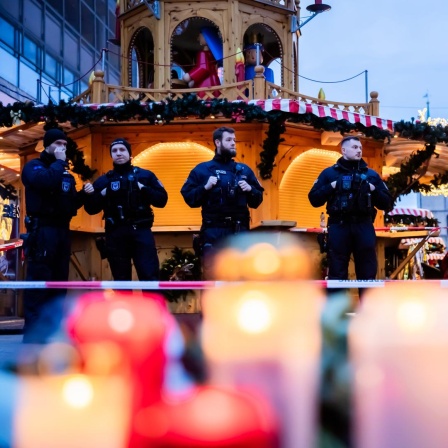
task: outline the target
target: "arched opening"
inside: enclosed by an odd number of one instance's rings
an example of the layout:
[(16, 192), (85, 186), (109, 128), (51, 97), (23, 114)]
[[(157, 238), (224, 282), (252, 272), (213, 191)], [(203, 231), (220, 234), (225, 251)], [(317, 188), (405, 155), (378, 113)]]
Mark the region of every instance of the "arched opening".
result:
[(215, 152), (205, 147), (193, 142), (170, 142), (168, 143), (159, 143), (143, 151), (133, 158), (133, 165), (153, 171), (164, 186), (168, 193), (169, 200), (165, 208), (161, 209), (154, 208), (155, 219), (154, 226), (201, 226), (201, 208), (190, 208), (184, 201), (180, 191), (191, 170), (200, 162), (209, 161), (213, 156)]
[(248, 77), (248, 72), (250, 73), (250, 66), (255, 64), (254, 58), (251, 58), (250, 52), (253, 48), (254, 44), (261, 44), (261, 49), (260, 60), (261, 64), (265, 66), (265, 76), (268, 81), (273, 82), (278, 85), (283, 85), (283, 49), (281, 41), (276, 32), (268, 25), (261, 23), (257, 23), (248, 27), (243, 37), (245, 62), (246, 66), (246, 79), (251, 79), (250, 75)]
[[(188, 82), (183, 81), (184, 88), (193, 87), (207, 87), (220, 84), (218, 72), (222, 71), (222, 63), (223, 53), (222, 36), (218, 27), (211, 20), (201, 17), (192, 17), (181, 22), (175, 29), (171, 37), (171, 82), (173, 85), (173, 76), (179, 76), (180, 82), (176, 78), (175, 85), (182, 84), (182, 79), (185, 74), (190, 73), (194, 70), (202, 70), (202, 75), (194, 80), (194, 85), (188, 85)], [(207, 46), (211, 53), (206, 56), (204, 54), (204, 46)]]
[(298, 227), (319, 227), (321, 213), (325, 211), (325, 207), (313, 208), (308, 199), (308, 194), (318, 176), (322, 170), (334, 164), (340, 156), (339, 152), (319, 149), (311, 149), (301, 154), (293, 160), (287, 169), (280, 183), (279, 190), (279, 219), (296, 221)]
[(139, 88), (154, 88), (154, 41), (151, 33), (147, 28), (141, 27), (135, 33), (131, 39), (128, 54), (128, 82), (129, 86)]

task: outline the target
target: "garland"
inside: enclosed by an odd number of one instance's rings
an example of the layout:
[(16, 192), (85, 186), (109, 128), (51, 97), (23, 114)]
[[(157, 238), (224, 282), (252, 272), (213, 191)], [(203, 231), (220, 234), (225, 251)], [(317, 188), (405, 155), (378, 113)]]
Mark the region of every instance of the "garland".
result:
[[(285, 132), (285, 122), (302, 123), (320, 130), (338, 132), (343, 135), (353, 132), (362, 132), (365, 136), (378, 140), (391, 139), (391, 133), (374, 126), (367, 127), (359, 123), (351, 123), (345, 120), (339, 120), (329, 117), (319, 117), (313, 114), (296, 114), (279, 111), (266, 112), (258, 106), (240, 102), (235, 103), (220, 99), (202, 100), (194, 94), (186, 94), (175, 100), (168, 99), (160, 102), (148, 102), (143, 104), (137, 100), (128, 101), (117, 107), (109, 107), (103, 106), (96, 109), (63, 101), (58, 104), (50, 103), (44, 106), (36, 106), (31, 102), (19, 102), (6, 106), (0, 103), (0, 126), (11, 127), (14, 119), (19, 118), (26, 123), (47, 122), (48, 128), (57, 126), (57, 123), (69, 122), (74, 127), (95, 122), (103, 123), (107, 121), (118, 122), (132, 120), (146, 121), (152, 125), (168, 124), (177, 117), (195, 116), (202, 119), (212, 116), (220, 115), (235, 122), (256, 120), (270, 123), (260, 154), (260, 162), (257, 166), (262, 179), (271, 179), (279, 144), (283, 141), (281, 134)], [(425, 142), (425, 149), (413, 154), (401, 164), (399, 172), (390, 176), (386, 182), (395, 199), (401, 194), (412, 192), (426, 191), (448, 182), (448, 172), (435, 175), (428, 185), (420, 184), (418, 174), (433, 155), (437, 156), (434, 148), (437, 143), (448, 143), (448, 126), (438, 125), (433, 127), (425, 122), (395, 122), (395, 133), (401, 137)], [(73, 164), (73, 171), (85, 178), (90, 178), (94, 171), (85, 165), (83, 154), (73, 143), (67, 153)]]
[(436, 175), (430, 180), (429, 184), (421, 184), (419, 180), (424, 174), (432, 156), (438, 157), (436, 150), (436, 144), (441, 143), (448, 144), (448, 126), (439, 125), (433, 126), (423, 122), (407, 122), (402, 121), (395, 123), (394, 128), (396, 133), (399, 137), (414, 140), (425, 141), (425, 148), (415, 152), (400, 164), (400, 171), (390, 176), (386, 182), (389, 189), (395, 200), (402, 194), (407, 194), (411, 192), (429, 192), (433, 187), (437, 187), (448, 183), (448, 171)]
[[(178, 247), (174, 247), (171, 252), (172, 256), (163, 262), (160, 269), (160, 279), (165, 281), (188, 280), (199, 280), (201, 277), (201, 269), (200, 262), (193, 252), (189, 251), (185, 251)], [(184, 301), (189, 291), (172, 289), (164, 291), (164, 294), (169, 302), (177, 302), (181, 297)], [(188, 268), (188, 265), (192, 265), (193, 266)]]

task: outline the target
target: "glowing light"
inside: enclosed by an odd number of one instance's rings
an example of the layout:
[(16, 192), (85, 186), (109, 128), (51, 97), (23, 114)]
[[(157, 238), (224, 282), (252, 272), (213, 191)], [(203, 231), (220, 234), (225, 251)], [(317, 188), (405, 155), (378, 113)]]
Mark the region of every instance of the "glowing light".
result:
[(267, 302), (268, 298), (263, 292), (251, 290), (246, 293), (242, 296), (242, 302), (237, 313), (237, 320), (240, 328), (249, 333), (261, 333), (267, 330), (271, 326), (272, 322), (271, 310), (270, 310)]
[(94, 394), (92, 385), (88, 378), (82, 375), (78, 375), (67, 379), (63, 386), (63, 397), (67, 404), (72, 407), (77, 408), (84, 408), (90, 405), (93, 399)]
[(428, 316), (426, 306), (422, 303), (418, 301), (409, 301), (402, 304), (398, 307), (397, 314), (397, 318), (399, 326), (404, 330), (411, 331), (417, 331), (421, 329), (426, 325)]
[(124, 308), (117, 308), (110, 311), (108, 318), (108, 324), (115, 332), (120, 333), (125, 333), (131, 330), (135, 323), (135, 319), (132, 313), (128, 309)]
[(253, 267), (257, 273), (265, 275), (275, 273), (279, 269), (281, 262), (277, 251), (273, 245), (266, 243), (261, 243), (253, 246), (248, 252), (250, 251), (253, 258)]

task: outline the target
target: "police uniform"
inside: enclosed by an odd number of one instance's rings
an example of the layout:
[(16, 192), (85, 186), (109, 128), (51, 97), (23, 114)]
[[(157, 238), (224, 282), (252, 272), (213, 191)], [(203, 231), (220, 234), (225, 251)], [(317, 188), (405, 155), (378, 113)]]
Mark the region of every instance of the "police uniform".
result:
[[(350, 256), (353, 252), (355, 266), (356, 278), (365, 280), (375, 279), (377, 271), (376, 238), (373, 222), (376, 214), (376, 209), (385, 210), (392, 208), (393, 202), (392, 196), (384, 183), (376, 172), (369, 168), (364, 160), (357, 161), (347, 160), (341, 157), (336, 164), (324, 170), (319, 176), (309, 193), (310, 203), (315, 207), (319, 207), (325, 204), (328, 216), (328, 251), (329, 279), (347, 279)], [(370, 191), (369, 183), (375, 186), (375, 191)], [(336, 189), (331, 186), (332, 181), (336, 181)]]
[[(72, 217), (76, 215), (78, 209), (82, 206), (85, 195), (83, 191), (77, 192), (75, 186), (75, 180), (68, 171), (68, 165), (66, 161), (56, 159), (53, 155), (44, 150), (38, 158), (34, 159), (25, 164), (21, 177), (25, 190), (26, 208), (27, 214), (25, 221), (28, 233), (24, 246), (27, 262), (26, 280), (53, 281), (67, 281), (69, 274), (69, 263), (71, 254), (69, 225)], [(47, 337), (55, 331), (59, 325), (62, 311), (56, 299), (65, 294), (65, 290), (39, 289), (35, 290), (26, 290), (24, 294), (24, 342), (44, 343)], [(61, 131), (53, 130), (56, 136), (59, 131), (62, 138), (67, 139)]]
[[(263, 202), (263, 190), (251, 168), (246, 165), (216, 154), (212, 160), (198, 164), (190, 173), (181, 190), (181, 194), (188, 205), (193, 208), (202, 207), (202, 222), (200, 238), (202, 249), (202, 256), (206, 254), (216, 243), (231, 234), (249, 230), (250, 214), (248, 208), (256, 208)], [(209, 190), (204, 188), (210, 176), (218, 177), (218, 183)], [(246, 181), (253, 189), (249, 192), (243, 192), (237, 183), (242, 180)], [(205, 270), (209, 269), (204, 265)]]
[[(151, 230), (154, 219), (154, 215), (151, 206), (162, 208), (167, 204), (168, 195), (165, 189), (153, 172), (133, 166), (128, 162), (122, 165), (114, 164), (114, 169), (97, 179), (93, 185), (95, 192), (87, 197), (85, 209), (91, 215), (104, 211), (106, 243), (106, 255), (108, 259), (114, 280), (132, 280), (132, 269), (131, 260), (133, 261), (139, 280), (158, 280), (159, 262), (154, 237)], [(102, 197), (101, 192), (106, 187), (106, 194)], [(141, 189), (137, 186), (139, 182), (144, 185)]]

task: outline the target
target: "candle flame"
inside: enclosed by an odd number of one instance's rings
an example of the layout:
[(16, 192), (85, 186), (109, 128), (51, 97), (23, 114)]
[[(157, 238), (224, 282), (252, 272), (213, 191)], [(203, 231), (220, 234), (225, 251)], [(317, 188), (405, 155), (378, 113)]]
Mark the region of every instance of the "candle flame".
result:
[(426, 324), (428, 319), (427, 310), (426, 306), (422, 302), (418, 301), (407, 301), (399, 306), (397, 313), (397, 318), (398, 324), (402, 329), (410, 332), (415, 331), (421, 330)]
[(131, 311), (123, 307), (119, 307), (110, 311), (108, 319), (109, 326), (117, 333), (127, 333), (134, 327), (135, 319)]
[(92, 402), (93, 398), (93, 388), (91, 383), (88, 378), (82, 375), (77, 375), (71, 377), (66, 380), (63, 386), (63, 390), (62, 394), (65, 401), (68, 405), (74, 408), (86, 408)]
[(261, 333), (267, 330), (272, 325), (272, 318), (270, 310), (268, 306), (266, 295), (259, 291), (248, 291), (243, 297), (243, 302), (238, 311), (237, 316), (238, 324), (243, 331), (250, 333)]

